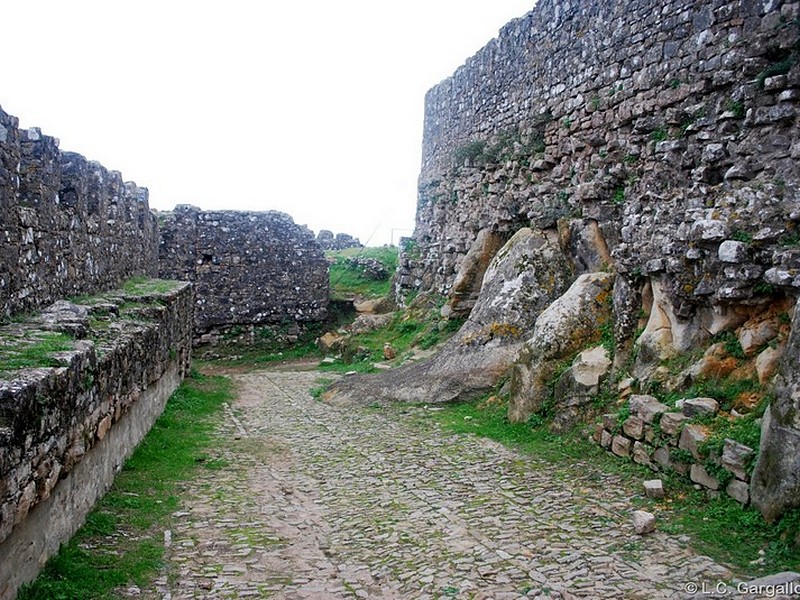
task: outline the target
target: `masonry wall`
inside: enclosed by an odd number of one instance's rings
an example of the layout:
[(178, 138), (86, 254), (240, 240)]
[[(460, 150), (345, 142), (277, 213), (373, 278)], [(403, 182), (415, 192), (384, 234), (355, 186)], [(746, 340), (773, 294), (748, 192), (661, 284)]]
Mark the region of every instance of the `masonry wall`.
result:
[(0, 339), (19, 350), (59, 331), (71, 335), (67, 350), (50, 355), (57, 367), (9, 370), (6, 364), (0, 372), (0, 585), (0, 599), (14, 598), (19, 585), (34, 578), (45, 562), (77, 530), (94, 504), (109, 488), (117, 471), (161, 413), (167, 399), (189, 369), (191, 353), (191, 328), (194, 299), (191, 284), (175, 282), (167, 292), (142, 294), (118, 292), (84, 301), (85, 306), (61, 302), (33, 319), (0, 327)]
[[(798, 158), (797, 102), (800, 95), (800, 67), (798, 63), (798, 3), (774, 1), (672, 0), (655, 6), (649, 2), (540, 0), (532, 12), (504, 26), (499, 36), (426, 95), (423, 153), (415, 234), (401, 257), (397, 291), (401, 297), (413, 289), (447, 294), (463, 259), (481, 229), (507, 234), (529, 224), (542, 229), (556, 228), (560, 219), (592, 221), (599, 224), (619, 273), (640, 276), (668, 274), (671, 299), (687, 311), (699, 304), (748, 300), (767, 286), (795, 290), (800, 283), (793, 275), (800, 266), (797, 238)], [(719, 246), (724, 240), (740, 241), (739, 258), (725, 264), (718, 259)]]
[(303, 323), (323, 320), (327, 313), (329, 290), (327, 262), (311, 231), (297, 224), (286, 214), (275, 212), (202, 211), (194, 207), (183, 205), (168, 213), (159, 213), (161, 229), (159, 272), (161, 277), (195, 282), (197, 298), (195, 317), (196, 335), (203, 335), (214, 329), (257, 324)]
[(0, 317), (43, 308), (57, 299), (111, 289), (133, 275), (155, 275), (157, 268), (157, 224), (149, 209), (147, 189), (123, 181), (119, 172), (112, 171), (75, 153), (59, 151), (57, 139), (42, 134), (38, 128), (19, 130), (18, 119), (0, 110), (0, 270)]

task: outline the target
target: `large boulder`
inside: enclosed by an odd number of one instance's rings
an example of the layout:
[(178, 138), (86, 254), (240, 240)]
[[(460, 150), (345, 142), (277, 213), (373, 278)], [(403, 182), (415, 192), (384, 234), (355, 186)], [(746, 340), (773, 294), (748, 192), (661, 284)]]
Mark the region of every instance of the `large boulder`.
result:
[(475, 397), (493, 388), (499, 379), (508, 371), (540, 312), (567, 289), (571, 276), (570, 267), (556, 240), (549, 239), (544, 233), (526, 228), (517, 232), (494, 257), (485, 274), (478, 299), (468, 319), (457, 334), (446, 343), (438, 354), (425, 362), (412, 364), (376, 375), (356, 375), (338, 381), (324, 397), (333, 404), (365, 403), (397, 401), (416, 402), (444, 402)]
[(592, 346), (599, 338), (600, 329), (611, 320), (611, 294), (614, 278), (609, 272), (585, 273), (578, 277), (569, 289), (542, 312), (537, 319), (531, 335), (520, 352), (512, 370), (511, 389), (508, 417), (513, 422), (525, 422), (550, 399), (552, 381), (559, 375), (558, 370), (563, 361), (583, 349)]
[(751, 500), (768, 522), (773, 521), (788, 509), (800, 506), (800, 381), (797, 366), (800, 362), (800, 310), (795, 309), (791, 331), (783, 357), (780, 369), (775, 379), (775, 399), (767, 411), (763, 420), (759, 455), (751, 481)]
[(447, 302), (441, 312), (442, 316), (448, 318), (458, 318), (468, 316), (478, 299), (482, 285), (483, 279), (492, 259), (503, 246), (506, 240), (504, 236), (494, 230), (487, 228), (481, 230), (461, 263), (450, 291)]

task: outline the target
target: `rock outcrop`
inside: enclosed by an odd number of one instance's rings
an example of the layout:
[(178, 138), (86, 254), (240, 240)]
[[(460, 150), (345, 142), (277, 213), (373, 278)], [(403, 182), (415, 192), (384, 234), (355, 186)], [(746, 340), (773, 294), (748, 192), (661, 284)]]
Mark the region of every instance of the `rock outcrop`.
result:
[(495, 256), (486, 271), (478, 300), (468, 319), (457, 334), (447, 342), (437, 355), (424, 363), (412, 364), (379, 375), (353, 376), (339, 382), (325, 395), (328, 401), (338, 404), (357, 402), (369, 403), (377, 401), (444, 402), (475, 397), (493, 388), (510, 367), (541, 311), (564, 292), (571, 277), (570, 265), (557, 244), (541, 232), (525, 228), (517, 232)]
[(787, 509), (800, 506), (800, 374), (797, 369), (800, 364), (800, 310), (795, 309), (792, 331), (775, 384), (775, 400), (768, 409), (763, 421), (759, 457), (754, 470), (751, 491), (752, 501), (768, 521), (773, 521)]

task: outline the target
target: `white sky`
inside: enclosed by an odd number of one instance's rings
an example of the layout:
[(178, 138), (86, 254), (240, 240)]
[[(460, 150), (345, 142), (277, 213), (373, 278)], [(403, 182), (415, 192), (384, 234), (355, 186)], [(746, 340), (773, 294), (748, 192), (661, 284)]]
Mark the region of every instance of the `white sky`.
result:
[(315, 231), (323, 228), (354, 235), (373, 246), (395, 241), (413, 227), (422, 135), (424, 94), (494, 37), (503, 24), (530, 11), (535, 0), (408, 0), (390, 3), (378, 0), (302, 1), (227, 0), (223, 2), (168, 0), (16, 0), (3, 5), (1, 42), (4, 90), (0, 91), (0, 107), (19, 118), (23, 127), (38, 126), (61, 141), (61, 149), (79, 152), (149, 189), (152, 208), (166, 210), (181, 202), (207, 209), (282, 210)]

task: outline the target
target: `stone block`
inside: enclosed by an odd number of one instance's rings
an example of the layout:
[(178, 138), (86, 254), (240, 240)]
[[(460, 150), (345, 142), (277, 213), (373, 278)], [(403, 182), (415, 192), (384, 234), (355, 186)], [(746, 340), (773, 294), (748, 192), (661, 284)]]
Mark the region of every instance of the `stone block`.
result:
[(643, 404), (639, 407), (638, 414), (643, 420), (646, 423), (653, 423), (658, 416), (668, 411), (669, 407), (662, 403), (657, 401), (653, 402), (650, 402)]
[(730, 439), (725, 439), (721, 459), (722, 466), (729, 471), (734, 474), (736, 478), (745, 481), (749, 478), (746, 471), (748, 463), (750, 462), (754, 454), (754, 450), (750, 447)]
[(628, 401), (628, 405), (630, 409), (631, 414), (639, 414), (642, 407), (647, 404), (658, 403), (658, 399), (650, 395), (637, 394), (631, 395)]
[(720, 261), (727, 263), (740, 263), (745, 260), (746, 256), (747, 245), (743, 242), (732, 240), (725, 240), (720, 245), (718, 252), (718, 257)]
[(600, 445), (605, 449), (611, 448), (612, 444), (613, 437), (611, 433), (604, 429), (603, 428), (600, 441)]
[(719, 409), (719, 403), (713, 398), (702, 397), (700, 398), (685, 399), (683, 405), (682, 410), (683, 414), (689, 417), (698, 416), (715, 415)]
[(648, 498), (657, 499), (663, 499), (665, 495), (662, 480), (658, 479), (653, 480), (648, 480), (643, 482), (645, 493)]
[(659, 425), (662, 432), (668, 435), (673, 436), (677, 434), (685, 422), (690, 419), (681, 413), (673, 412), (668, 412), (663, 414), (662, 414)]
[(633, 460), (638, 464), (649, 466), (651, 465), (651, 460), (649, 448), (644, 444), (638, 441), (633, 443)]
[(670, 455), (670, 451), (668, 447), (663, 446), (656, 449), (653, 454), (653, 460), (663, 469), (668, 469), (672, 467)]
[(692, 464), (690, 470), (690, 479), (694, 482), (714, 491), (718, 490), (720, 486), (720, 481), (711, 476), (701, 464)]
[(618, 423), (618, 419), (616, 414), (603, 414), (603, 427), (608, 430), (614, 430)]
[(776, 348), (768, 347), (758, 354), (755, 361), (755, 366), (758, 379), (760, 384), (765, 384), (770, 381), (777, 371), (779, 366), (781, 357), (783, 356), (784, 346), (780, 346)]
[(631, 452), (632, 441), (624, 436), (618, 435), (613, 437), (611, 449), (613, 454), (622, 457), (629, 457)]
[(633, 512), (632, 518), (634, 530), (637, 535), (643, 535), (651, 533), (655, 531), (655, 516), (650, 512), (637, 510)]
[(644, 422), (641, 418), (635, 415), (630, 415), (624, 422), (622, 426), (623, 432), (629, 437), (636, 439), (642, 439), (643, 435)]
[(728, 484), (725, 491), (728, 495), (744, 505), (746, 505), (749, 501), (749, 485), (746, 483), (737, 479), (733, 479)]
[(699, 453), (698, 446), (708, 438), (707, 434), (702, 426), (695, 424), (688, 424), (683, 429), (679, 441), (678, 447), (683, 450), (690, 451), (696, 460), (702, 459)]

